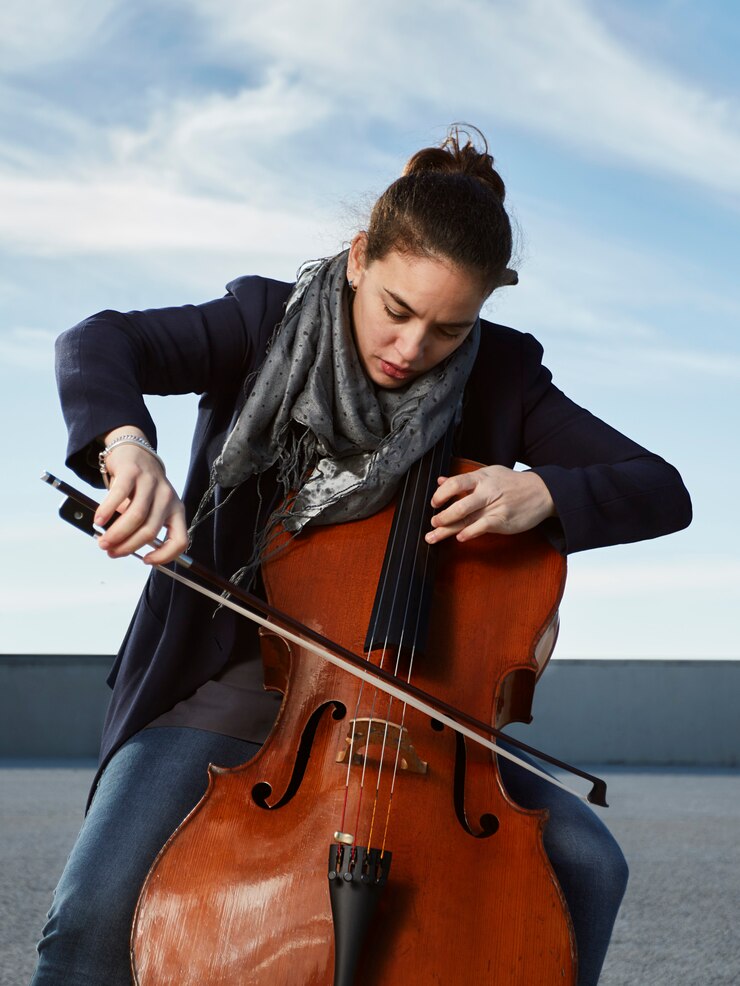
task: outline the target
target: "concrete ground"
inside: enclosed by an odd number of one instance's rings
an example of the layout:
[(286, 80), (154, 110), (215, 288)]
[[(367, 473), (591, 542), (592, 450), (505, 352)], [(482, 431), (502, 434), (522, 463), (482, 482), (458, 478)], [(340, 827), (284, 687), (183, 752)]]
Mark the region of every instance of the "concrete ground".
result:
[[(610, 806), (603, 816), (623, 847), (631, 867), (631, 880), (601, 980), (601, 986), (735, 986), (740, 983), (740, 935), (737, 928), (740, 905), (740, 770), (593, 767), (591, 771), (607, 778)], [(88, 762), (0, 762), (0, 986), (25, 986), (34, 968), (34, 946), (54, 886), (79, 825), (93, 768)]]

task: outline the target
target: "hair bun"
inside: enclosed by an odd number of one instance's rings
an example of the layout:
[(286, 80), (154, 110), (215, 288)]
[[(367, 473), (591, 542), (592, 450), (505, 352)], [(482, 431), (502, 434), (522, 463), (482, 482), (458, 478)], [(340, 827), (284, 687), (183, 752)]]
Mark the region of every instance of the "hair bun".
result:
[(413, 256), (445, 259), (458, 268), (479, 275), (487, 293), (505, 283), (513, 283), (514, 274), (509, 268), (513, 245), (512, 227), (504, 204), (505, 186), (493, 163), (485, 138), (477, 128), (454, 124), (440, 146), (423, 148), (411, 157), (402, 174), (378, 198), (373, 208), (366, 233), (365, 262), (370, 264), (387, 256), (391, 250)]
[[(452, 124), (441, 146), (422, 148), (410, 158), (403, 171), (404, 176), (428, 173), (442, 173), (467, 175), (478, 179), (491, 189), (503, 204), (505, 197), (505, 184), (494, 166), (494, 159), (489, 153), (486, 138), (478, 128), (467, 124)], [(479, 150), (471, 136), (471, 132), (484, 146)]]

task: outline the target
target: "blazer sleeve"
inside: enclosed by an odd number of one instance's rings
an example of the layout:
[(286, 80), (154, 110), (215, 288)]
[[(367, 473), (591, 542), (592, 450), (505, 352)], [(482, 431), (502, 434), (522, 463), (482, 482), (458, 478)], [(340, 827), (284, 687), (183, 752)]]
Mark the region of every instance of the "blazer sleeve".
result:
[(220, 299), (199, 305), (130, 312), (103, 311), (88, 318), (58, 337), (56, 349), (56, 373), (64, 417), (68, 428), (67, 465), (86, 481), (101, 487), (96, 458), (99, 436), (120, 425), (138, 425), (156, 448), (156, 429), (142, 396), (208, 392), (213, 388), (238, 388), (251, 361), (259, 323), (259, 309), (251, 325), (244, 308), (231, 293)]
[(542, 364), (542, 347), (531, 335), (523, 335), (522, 384), (524, 407), (520, 461), (527, 465), (543, 479), (552, 495), (557, 512), (557, 520), (545, 522), (544, 531), (559, 551), (566, 553), (613, 544), (633, 542), (672, 533), (688, 526), (692, 516), (690, 497), (677, 470), (662, 458), (639, 445), (572, 401), (553, 385), (550, 372)]

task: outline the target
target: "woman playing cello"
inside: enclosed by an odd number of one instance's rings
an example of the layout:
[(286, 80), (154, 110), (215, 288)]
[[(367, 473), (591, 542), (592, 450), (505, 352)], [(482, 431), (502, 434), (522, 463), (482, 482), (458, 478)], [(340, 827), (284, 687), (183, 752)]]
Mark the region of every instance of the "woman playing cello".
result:
[[(456, 423), (456, 451), (485, 465), (461, 476), (440, 477), (427, 542), (468, 541), (486, 533), (513, 534), (538, 528), (561, 554), (668, 534), (687, 526), (692, 511), (677, 470), (570, 401), (554, 387), (534, 337), (480, 319), (481, 306), (496, 288), (516, 280), (509, 266), (512, 241), (502, 182), (487, 151), (453, 130), (441, 146), (418, 151), (374, 206), (367, 230), (355, 236), (348, 251), (302, 268), (294, 285), (254, 276), (231, 281), (225, 297), (198, 306), (92, 316), (60, 337), (57, 374), (69, 436), (68, 465), (89, 482), (109, 487), (95, 521), (108, 527), (98, 543), (111, 557), (129, 556), (166, 529), (166, 541), (145, 557), (149, 564), (170, 562), (186, 549), (201, 561), (248, 584), (259, 580), (259, 561), (276, 521), (295, 533), (306, 525), (333, 525), (369, 516), (388, 504), (407, 470)], [(153, 570), (109, 678), (112, 696), (102, 739), (100, 767), (83, 827), (60, 880), (42, 937), (33, 986), (130, 984), (130, 929), (140, 889), (159, 850), (206, 790), (208, 763), (230, 766), (250, 761), (271, 730), (281, 697), (265, 690), (255, 630)], [(550, 811), (543, 843), (568, 905), (577, 944), (579, 986), (597, 982), (626, 881), (626, 865), (618, 847), (598, 818), (577, 800), (505, 761), (500, 769), (509, 794), (520, 806)], [(142, 394), (201, 394), (189, 473), (181, 500), (167, 480)], [(295, 493), (289, 514), (282, 506), (291, 489)]]

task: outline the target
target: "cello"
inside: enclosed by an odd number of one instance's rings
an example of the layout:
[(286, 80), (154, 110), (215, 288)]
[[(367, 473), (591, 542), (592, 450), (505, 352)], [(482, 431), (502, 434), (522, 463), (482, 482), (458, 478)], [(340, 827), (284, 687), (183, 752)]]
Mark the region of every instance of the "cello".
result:
[[(207, 794), (172, 836), (153, 865), (141, 894), (132, 933), (132, 972), (138, 986), (172, 983), (330, 984), (337, 986), (414, 983), (574, 984), (576, 963), (573, 937), (566, 906), (541, 844), (546, 813), (522, 810), (507, 797), (491, 751), (467, 742), (438, 719), (401, 705), (270, 634), (263, 639), (267, 684), (285, 693), (281, 714), (262, 751), (249, 763), (229, 771), (212, 766)], [(440, 462), (424, 461), (408, 478), (401, 501), (366, 520), (306, 531), (265, 564), (263, 574), (269, 600), (353, 651), (418, 682), (498, 727), (516, 719), (528, 720), (534, 682), (538, 674), (537, 643), (551, 640), (566, 570), (563, 559), (535, 532), (513, 536), (488, 535), (465, 545), (447, 541), (430, 553), (420, 534), (427, 528), (417, 503), (428, 503)], [(432, 555), (438, 555), (438, 569), (431, 579)]]

